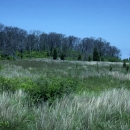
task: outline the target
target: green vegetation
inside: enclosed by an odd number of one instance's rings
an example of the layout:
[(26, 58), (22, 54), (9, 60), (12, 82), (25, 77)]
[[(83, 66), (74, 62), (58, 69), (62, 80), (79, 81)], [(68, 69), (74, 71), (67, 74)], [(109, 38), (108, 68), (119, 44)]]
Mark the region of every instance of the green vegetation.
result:
[(65, 56), (63, 52), (62, 52), (60, 56), (61, 61), (62, 60), (65, 60)]
[(58, 50), (54, 49), (53, 54), (53, 59), (56, 60), (57, 58), (57, 51)]
[(123, 63), (119, 62), (118, 63), (108, 62), (96, 62), (55, 60), (39, 58), (37, 59), (19, 60), (15, 60), (7, 61), (9, 60), (0, 61), (1, 68), (0, 71), (0, 110), (1, 108), (0, 117), (0, 130), (53, 130), (51, 129), (60, 130), (62, 129), (65, 130), (85, 129), (90, 130), (117, 130), (121, 129), (126, 130), (130, 128), (130, 113), (129, 115), (130, 105), (129, 101), (130, 99), (130, 79), (129, 68), (126, 74), (126, 68), (123, 67)]
[(130, 71), (129, 70), (129, 65), (127, 65), (126, 68), (126, 72)]
[(97, 49), (96, 46), (93, 51), (93, 60), (96, 61), (100, 61), (100, 57)]
[(81, 54), (79, 54), (78, 59), (78, 60), (82, 60), (82, 58)]
[(109, 70), (112, 71), (112, 66), (110, 66)]
[(100, 61), (108, 61), (115, 62), (120, 61), (121, 53), (121, 52), (117, 47), (113, 46), (111, 46), (109, 42), (108, 42), (104, 39), (100, 38), (96, 38), (90, 37), (81, 38), (73, 36), (66, 36), (66, 35), (53, 32), (51, 32), (48, 34), (37, 30), (29, 32), (23, 29), (17, 27), (7, 26), (4, 25), (0, 23), (0, 60), (14, 60), (36, 58), (51, 58), (55, 60), (55, 59), (60, 58), (64, 60), (64, 58), (62, 54), (63, 53), (67, 61), (68, 60), (80, 60), (87, 61), (85, 60), (91, 61), (89, 60)]
[(0, 125), (0, 129), (3, 130), (38, 130), (53, 130), (51, 129), (60, 130), (67, 130), (65, 129), (72, 130), (79, 129), (84, 130), (82, 129), (95, 130), (102, 130), (100, 129), (107, 130), (120, 130), (118, 129), (128, 130), (130, 126), (130, 122), (129, 107), (130, 106), (129, 101), (130, 99), (129, 90), (125, 89), (115, 89), (111, 90), (108, 90), (101, 93), (97, 96), (91, 95), (86, 94), (88, 93), (82, 93), (82, 95), (75, 95), (64, 96), (61, 100), (57, 99), (51, 107), (48, 103), (43, 103), (43, 104), (36, 107), (35, 106), (29, 107), (28, 108), (28, 103), (26, 100), (26, 94), (20, 90), (15, 92), (14, 94), (10, 93), (6, 93), (0, 94), (1, 99), (0, 106), (0, 107), (2, 111), (0, 121), (1, 119)]
[(123, 60), (123, 67), (124, 67), (128, 66), (126, 64), (126, 62), (127, 61)]

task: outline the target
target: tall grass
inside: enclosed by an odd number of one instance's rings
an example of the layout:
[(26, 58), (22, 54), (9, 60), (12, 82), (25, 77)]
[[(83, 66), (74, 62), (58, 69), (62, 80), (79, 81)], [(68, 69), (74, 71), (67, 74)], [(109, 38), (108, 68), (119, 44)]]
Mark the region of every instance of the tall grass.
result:
[(47, 102), (42, 104), (37, 107), (33, 106), (29, 108), (26, 101), (25, 100), (26, 94), (21, 91), (21, 90), (14, 93), (15, 94), (11, 93), (3, 92), (0, 96), (0, 129), (3, 130), (62, 130), (102, 130), (126, 130), (130, 129), (130, 91), (122, 88), (123, 89), (116, 89), (108, 90), (103, 92), (99, 95), (96, 96), (92, 95), (86, 95), (88, 94), (84, 93), (81, 95), (72, 95), (74, 94), (64, 96), (61, 100), (57, 99), (51, 107)]
[[(32, 60), (12, 61), (4, 61), (0, 62), (2, 68), (0, 71), (0, 130), (126, 130), (130, 129), (130, 87), (130, 74), (122, 67), (122, 63), (91, 62), (75, 61), (56, 61), (45, 59), (30, 59)], [(29, 91), (36, 99), (41, 98), (41, 103), (36, 106), (33, 104), (30, 105), (30, 96), (25, 90)], [(48, 97), (45, 103), (41, 97), (44, 96), (43, 95)], [(56, 99), (51, 102), (51, 106), (48, 99), (52, 97)], [(98, 69), (96, 68), (98, 63)], [(12, 92), (9, 90), (14, 90)], [(112, 68), (110, 71), (110, 67)]]
[[(97, 69), (97, 62), (70, 61), (63, 61), (55, 60), (57, 61), (50, 60), (44, 59), (46, 60), (34, 59), (36, 60), (31, 60), (13, 61), (4, 61), (0, 62), (3, 67), (3, 68), (0, 72), (0, 76), (9, 77), (9, 78), (14, 77), (25, 77), (36, 78), (40, 76), (49, 77), (62, 77), (60, 76), (69, 77), (67, 76), (77, 77), (80, 79), (81, 79), (92, 76), (102, 76), (107, 75), (109, 74), (113, 76), (113, 73), (118, 73), (124, 75), (122, 76), (126, 75), (126, 70), (122, 67), (122, 63), (112, 63), (102, 62), (98, 62), (98, 72)], [(110, 65), (112, 68), (112, 72), (110, 72)]]
[(20, 90), (18, 91), (17, 91), (13, 94), (9, 92), (4, 92), (1, 94), (0, 95), (0, 130), (20, 130), (27, 129), (28, 123), (28, 119), (29, 111), (26, 105), (24, 105), (25, 101), (25, 97), (26, 95)]
[(41, 113), (41, 111), (39, 112), (40, 118), (38, 121), (38, 126), (40, 126), (41, 130), (43, 129), (52, 130), (50, 129), (61, 130), (59, 129), (68, 130), (73, 130), (77, 129), (84, 130), (101, 130), (99, 129), (108, 130), (128, 130), (130, 127), (130, 104), (129, 99), (130, 101), (130, 95), (128, 90), (122, 89), (114, 89), (102, 93), (98, 96), (90, 96), (88, 97), (85, 93), (81, 96), (67, 97), (65, 97), (61, 100), (56, 102), (52, 108), (51, 108), (49, 114), (47, 111), (48, 119), (45, 115), (45, 113)]

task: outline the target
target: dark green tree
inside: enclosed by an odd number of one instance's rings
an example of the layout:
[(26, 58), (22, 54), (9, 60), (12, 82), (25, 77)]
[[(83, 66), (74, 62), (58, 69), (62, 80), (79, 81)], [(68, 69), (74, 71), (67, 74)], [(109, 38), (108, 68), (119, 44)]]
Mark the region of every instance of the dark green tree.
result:
[(123, 66), (124, 68), (128, 65), (126, 65), (126, 60), (123, 60)]
[(112, 71), (112, 66), (109, 66), (109, 70)]
[(78, 59), (79, 60), (83, 59), (82, 58), (81, 54), (79, 54)]
[(56, 60), (57, 58), (57, 51), (58, 50), (54, 49), (53, 54), (53, 59)]
[(100, 61), (100, 57), (97, 49), (96, 46), (93, 51), (93, 61)]
[(62, 52), (60, 56), (60, 59), (63, 60), (65, 59), (65, 56), (63, 52)]
[[(65, 54), (65, 57), (67, 57), (67, 59), (78, 59), (78, 56), (81, 52), (82, 58), (82, 59), (87, 60), (89, 55), (93, 56), (93, 50), (94, 52), (94, 47), (97, 47), (98, 53), (99, 56), (98, 56), (94, 58), (94, 60), (100, 60), (97, 57), (101, 57), (100, 58), (101, 61), (103, 56), (105, 58), (105, 60), (109, 60), (109, 56), (110, 57), (112, 61), (119, 60), (120, 60), (121, 53), (119, 49), (114, 46), (111, 46), (109, 42), (108, 42), (104, 39), (100, 38), (96, 39), (91, 37), (92, 38), (88, 38), (86, 37), (82, 39), (77, 37), (71, 36), (66, 36), (63, 34), (56, 33), (52, 32), (48, 34), (46, 33), (35, 30), (36, 31), (30, 31), (30, 33), (29, 33), (25, 30), (21, 29), (17, 27), (5, 26), (4, 25), (0, 23), (0, 52), (7, 56), (1, 57), (5, 58), (12, 56), (10, 57), (16, 58), (16, 52), (17, 52), (21, 50), (24, 52), (21, 52), (21, 56), (19, 55), (21, 58), (22, 59), (24, 55), (24, 58), (27, 57), (31, 58), (32, 56), (32, 52), (37, 52), (41, 51), (46, 52), (48, 57), (53, 57), (54, 48), (58, 49), (57, 50), (57, 56), (62, 53), (62, 50)], [(40, 55), (35, 56), (38, 58), (39, 57), (40, 59)], [(23, 54), (27, 51), (27, 55)], [(92, 56), (92, 60), (93, 60), (93, 57)]]
[(88, 59), (88, 61), (92, 61), (92, 58), (89, 54)]
[(130, 71), (129, 70), (129, 65), (126, 65), (126, 72)]
[(20, 56), (22, 60), (23, 58), (23, 50), (21, 48), (20, 52)]

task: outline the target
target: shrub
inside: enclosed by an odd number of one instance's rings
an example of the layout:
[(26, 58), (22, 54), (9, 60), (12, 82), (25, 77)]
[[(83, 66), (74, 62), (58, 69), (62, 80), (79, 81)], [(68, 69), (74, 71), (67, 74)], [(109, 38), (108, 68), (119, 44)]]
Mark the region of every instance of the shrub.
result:
[(96, 61), (100, 61), (100, 58), (99, 53), (96, 47), (95, 47), (93, 51), (93, 60)]
[(8, 78), (0, 77), (0, 92), (7, 91), (12, 91), (13, 92), (17, 90), (18, 89), (22, 89), (27, 91), (28, 90), (36, 86), (35, 85), (34, 83), (33, 85), (33, 81), (29, 79), (25, 78)]
[(99, 66), (97, 62), (96, 67), (97, 72), (99, 72)]
[(68, 94), (76, 90), (77, 86), (77, 84), (76, 80), (70, 78), (60, 79), (62, 78), (57, 78), (45, 79), (41, 77), (40, 79), (39, 77), (39, 79), (35, 81), (35, 87), (32, 88), (28, 90), (30, 96), (35, 103), (37, 103), (45, 101), (49, 101), (51, 103), (57, 98), (61, 98), (64, 94)]
[(2, 60), (2, 57), (0, 53), (0, 60)]
[(83, 59), (82, 58), (81, 54), (79, 54), (78, 59), (79, 60)]
[(112, 71), (112, 66), (110, 66), (109, 69), (109, 71)]
[(0, 65), (0, 71), (2, 69), (2, 65)]
[(126, 60), (123, 60), (123, 67), (126, 67)]
[(14, 92), (15, 91), (18, 89), (22, 89), (26, 92), (28, 93), (29, 97), (33, 103), (37, 103), (36, 104), (44, 101), (48, 101), (52, 102), (57, 98), (61, 98), (64, 94), (68, 94), (76, 90), (77, 88), (77, 81), (73, 78), (63, 78), (65, 79), (59, 78), (53, 78), (45, 79), (42, 77), (39, 78), (35, 80), (28, 79), (22, 78), (6, 78), (0, 77), (0, 90), (1, 92), (6, 91), (10, 91)]
[(126, 72), (130, 71), (129, 70), (129, 65), (126, 65)]
[(92, 58), (89, 54), (88, 59), (88, 61), (92, 61)]
[(53, 59), (56, 60), (57, 58), (57, 51), (58, 50), (54, 49), (53, 54)]
[(64, 53), (61, 53), (60, 58), (62, 60), (66, 59), (63, 57), (65, 57)]

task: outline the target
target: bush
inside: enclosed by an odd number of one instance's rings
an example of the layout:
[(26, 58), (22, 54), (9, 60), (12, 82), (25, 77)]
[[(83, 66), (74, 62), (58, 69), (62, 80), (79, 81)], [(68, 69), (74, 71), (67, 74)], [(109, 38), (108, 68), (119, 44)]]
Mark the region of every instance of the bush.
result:
[(23, 78), (6, 78), (0, 77), (0, 90), (1, 92), (6, 91), (11, 91), (13, 92), (19, 89), (23, 89), (24, 91), (28, 93), (30, 98), (33, 103), (38, 103), (43, 101), (47, 101), (52, 102), (57, 98), (61, 98), (64, 94), (68, 94), (76, 90), (77, 86), (77, 81), (75, 79), (69, 78), (61, 79), (63, 78), (55, 78), (45, 79), (42, 77), (36, 80), (27, 79)]
[(126, 65), (126, 72), (130, 71), (129, 70), (129, 65)]
[(96, 61), (100, 61), (100, 58), (99, 53), (96, 47), (95, 47), (93, 51), (93, 60)]
[(109, 70), (112, 71), (112, 66), (111, 67), (110, 65)]
[(60, 57), (61, 61), (62, 60), (66, 59), (64, 57), (66, 56), (62, 53)]
[(113, 57), (106, 57), (106, 61), (113, 62), (120, 62), (121, 60), (117, 58)]
[(126, 62), (127, 61), (123, 60), (123, 65), (124, 69), (126, 66)]
[(0, 65), (0, 70), (2, 70), (2, 65)]
[(88, 61), (92, 61), (92, 56), (89, 55), (88, 57)]
[(0, 60), (2, 60), (1, 53), (0, 55)]
[(104, 57), (102, 56), (100, 59), (101, 61), (105, 61)]
[(33, 101), (34, 102), (36, 103), (48, 101), (51, 103), (57, 98), (61, 98), (64, 94), (68, 94), (76, 90), (77, 86), (77, 84), (76, 80), (68, 78), (67, 79), (53, 78), (49, 79), (45, 79), (41, 77), (37, 80), (35, 82), (36, 87), (31, 88), (28, 92), (31, 97)]
[(53, 54), (53, 59), (56, 60), (57, 58), (57, 51), (58, 50), (54, 49)]
[(47, 52), (43, 51), (23, 51), (22, 53), (18, 51), (16, 51), (16, 56), (20, 57), (21, 59), (32, 58), (46, 58), (47, 56)]
[(79, 54), (78, 59), (79, 60), (83, 59), (82, 58), (81, 54)]

